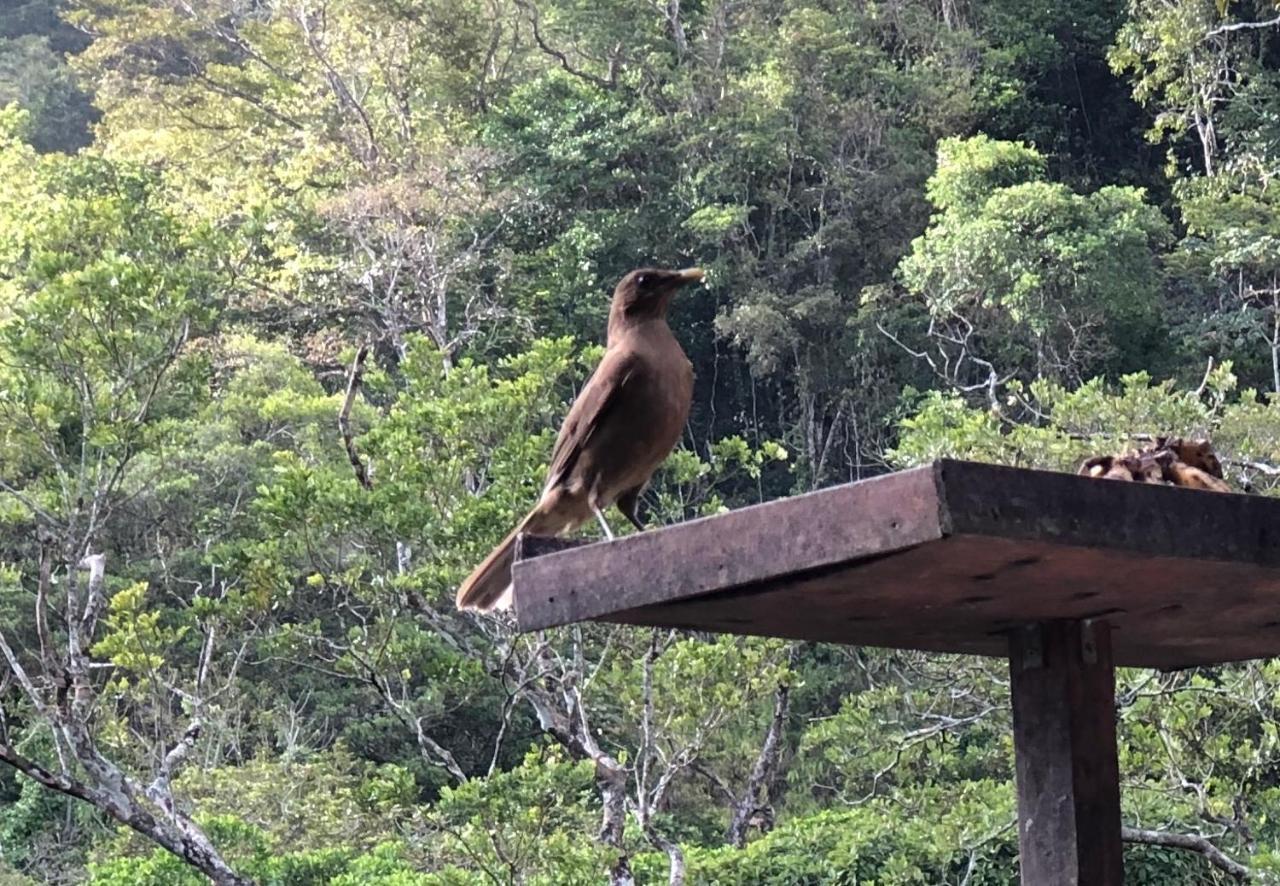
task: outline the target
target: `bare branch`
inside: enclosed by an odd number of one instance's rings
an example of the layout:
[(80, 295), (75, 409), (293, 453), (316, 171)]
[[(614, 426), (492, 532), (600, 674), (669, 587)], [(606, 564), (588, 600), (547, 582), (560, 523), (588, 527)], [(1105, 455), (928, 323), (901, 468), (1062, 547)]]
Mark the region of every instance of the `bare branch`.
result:
[(1224, 464), (1239, 467), (1251, 469), (1268, 476), (1280, 476), (1280, 465), (1256, 461), (1244, 460), (1226, 458), (1222, 460)]
[(52, 540), (42, 534), (40, 540), (40, 557), (35, 612), (36, 629), (40, 650), (40, 659), (47, 669), (52, 664), (53, 644), (48, 625), (48, 603), (52, 564)]
[(683, 59), (688, 51), (688, 44), (686, 32), (681, 14), (680, 0), (666, 0), (664, 12), (676, 51), (677, 59)]
[(171, 815), (174, 810), (174, 800), (170, 787), (171, 778), (174, 772), (186, 758), (194, 747), (200, 736), (202, 729), (202, 725), (199, 719), (193, 719), (181, 738), (165, 755), (155, 779), (146, 790), (146, 796)]
[(457, 762), (453, 754), (427, 735), (423, 727), (423, 718), (419, 717), (415, 722), (418, 743), (420, 747), (428, 751), (440, 760), (446, 770), (460, 783), (466, 782), (468, 778)]
[(686, 878), (686, 867), (683, 852), (678, 842), (671, 840), (657, 830), (650, 820), (646, 820), (643, 829), (648, 840), (657, 848), (667, 854), (669, 860), (668, 879), (669, 886), (683, 886)]
[(4, 742), (0, 742), (0, 761), (5, 763), (26, 775), (48, 789), (97, 805), (99, 799), (92, 790), (77, 780), (65, 774), (55, 774), (21, 754), (12, 746)]
[[(577, 655), (573, 666), (553, 661), (551, 651), (545, 642), (538, 642), (528, 665), (509, 658), (506, 664), (521, 685), (523, 698), (532, 706), (543, 731), (550, 735), (577, 759), (593, 761), (595, 768), (596, 784), (601, 796), (602, 818), (598, 840), (618, 853), (608, 873), (612, 885), (634, 884), (624, 840), (627, 800), (627, 770), (612, 756), (601, 750), (592, 732), (577, 684), (581, 677), (581, 646), (581, 631), (575, 631)], [(531, 665), (542, 665), (547, 676), (545, 680), (527, 673)], [(550, 685), (552, 672), (560, 674), (557, 681), (562, 689), (559, 700)]]
[(41, 716), (48, 720), (54, 719), (46, 704), (44, 696), (37, 688), (18, 658), (3, 632), (0, 632), (0, 653), (8, 666), (9, 672), (17, 682), (23, 693)]
[(59, 521), (49, 512), (37, 505), (32, 499), (19, 489), (0, 479), (0, 490), (12, 496), (31, 512), (51, 526), (59, 526)]
[(516, 4), (527, 13), (535, 41), (542, 51), (556, 59), (564, 70), (571, 75), (605, 90), (613, 90), (616, 86), (616, 58), (610, 63), (610, 78), (606, 80), (588, 72), (574, 67), (565, 53), (547, 43), (539, 27), (539, 17), (537, 9), (531, 0), (516, 0)]
[[(10, 744), (6, 730), (0, 730), (0, 761), (18, 770), (45, 787), (86, 802), (179, 857), (220, 886), (249, 886), (249, 881), (230, 868), (198, 825), (186, 814), (176, 809), (168, 785), (171, 773), (189, 753), (200, 731), (195, 720), (180, 741), (164, 755), (155, 784), (146, 789), (130, 774), (100, 752), (91, 727), (95, 694), (91, 678), (93, 666), (88, 653), (96, 623), (105, 601), (105, 558), (103, 554), (89, 555), (68, 572), (66, 622), (68, 642), (61, 651), (50, 642), (46, 618), (52, 567), (49, 544), (42, 539), (40, 586), (37, 590), (37, 631), (42, 645), (39, 680), (56, 688), (57, 700), (49, 699), (38, 682), (30, 676), (4, 635), (0, 632), (0, 654), (8, 666), (5, 683), (14, 679), (52, 735), (62, 771), (56, 774), (22, 755)], [(88, 570), (82, 610), (79, 603), (77, 570)], [(156, 817), (157, 806), (167, 814), (164, 818)]]
[[(327, 80), (337, 100), (339, 107), (347, 107), (353, 110), (360, 119), (368, 138), (368, 153), (360, 160), (370, 167), (377, 163), (380, 154), (376, 132), (369, 114), (333, 64), (311, 25), (311, 17), (304, 5), (299, 11), (296, 18), (303, 32), (307, 45), (313, 56), (324, 68)], [(327, 3), (322, 3), (319, 15), (322, 27), (326, 25), (327, 13)]]
[(1208, 39), (1221, 34), (1231, 32), (1243, 30), (1264, 29), (1272, 27), (1280, 26), (1280, 16), (1270, 20), (1255, 22), (1241, 22), (1222, 25), (1207, 32), (1204, 39)]
[(159, 821), (136, 797), (134, 781), (95, 751), (83, 730), (73, 726), (68, 730), (76, 736), (78, 759), (99, 786), (91, 786), (66, 774), (56, 775), (16, 751), (10, 744), (0, 744), (0, 761), (18, 770), (47, 788), (86, 802), (160, 845), (202, 872), (217, 886), (252, 886), (252, 881), (238, 875), (224, 861), (203, 832), (188, 817), (176, 815), (168, 822)]
[(365, 466), (355, 446), (350, 426), (350, 415), (355, 399), (361, 389), (363, 374), (363, 367), (369, 351), (369, 343), (362, 344), (353, 362), (349, 375), (343, 404), (338, 415), (338, 425), (347, 454), (357, 480), (364, 489), (372, 489), (372, 484)]
[(1250, 869), (1229, 857), (1205, 837), (1194, 834), (1182, 834), (1123, 826), (1122, 831), (1122, 839), (1127, 842), (1183, 849), (1201, 854), (1214, 866), (1241, 882), (1247, 882), (1252, 878)]
[[(105, 557), (102, 553), (83, 558), (79, 566), (89, 571), (85, 602), (80, 624), (80, 635), (91, 645), (98, 620), (106, 605), (105, 584)], [(68, 618), (74, 617), (72, 613), (68, 613)]]
[[(742, 848), (746, 841), (746, 833), (752, 819), (760, 808), (760, 793), (775, 776), (780, 758), (782, 736), (789, 712), (790, 690), (789, 680), (782, 680), (775, 690), (773, 714), (764, 740), (742, 795), (736, 799), (730, 824), (726, 834), (726, 841), (736, 848)], [(790, 664), (794, 665), (798, 649), (793, 643), (789, 652)]]
[(185, 317), (174, 339), (160, 359), (161, 364), (155, 373), (148, 389), (137, 409), (132, 420), (134, 425), (141, 425), (149, 415), (150, 409), (162, 381), (173, 364), (177, 359), (188, 339), (190, 330), (190, 319)]
[(1200, 384), (1194, 392), (1197, 399), (1201, 397), (1206, 389), (1211, 376), (1214, 363), (1214, 359), (1211, 355), (1208, 359), (1206, 369), (1204, 375)]

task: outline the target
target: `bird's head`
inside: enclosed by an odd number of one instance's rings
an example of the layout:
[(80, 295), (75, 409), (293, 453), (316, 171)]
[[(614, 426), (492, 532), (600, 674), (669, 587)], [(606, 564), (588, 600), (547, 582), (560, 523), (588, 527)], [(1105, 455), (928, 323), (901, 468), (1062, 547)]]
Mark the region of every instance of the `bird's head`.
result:
[(676, 291), (683, 286), (700, 281), (704, 278), (704, 272), (700, 268), (694, 267), (681, 270), (643, 268), (631, 271), (615, 287), (611, 308), (610, 327), (628, 325), (648, 319), (665, 317), (670, 302)]

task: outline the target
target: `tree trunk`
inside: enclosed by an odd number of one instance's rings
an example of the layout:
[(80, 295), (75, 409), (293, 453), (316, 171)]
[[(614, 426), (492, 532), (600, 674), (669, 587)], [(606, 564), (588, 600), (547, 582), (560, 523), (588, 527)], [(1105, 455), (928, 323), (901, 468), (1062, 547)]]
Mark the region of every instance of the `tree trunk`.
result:
[(203, 832), (191, 822), (175, 815), (172, 821), (161, 821), (139, 802), (123, 773), (95, 753), (82, 757), (83, 748), (76, 748), (78, 758), (90, 775), (95, 775), (96, 785), (85, 784), (67, 775), (59, 775), (22, 756), (10, 745), (0, 743), (0, 761), (11, 766), (47, 788), (88, 803), (172, 853), (205, 875), (217, 886), (255, 886), (253, 881), (238, 874), (228, 866)]
[(1273, 373), (1273, 392), (1280, 395), (1280, 291), (1277, 287), (1277, 281), (1273, 276), (1272, 295), (1273, 329), (1270, 341)]
[[(773, 715), (759, 754), (744, 790), (734, 807), (729, 827), (726, 833), (726, 841), (735, 848), (742, 848), (746, 842), (746, 834), (752, 819), (762, 804), (761, 796), (776, 774), (781, 754), (781, 743), (789, 708), (789, 685), (780, 682), (775, 692), (775, 702)], [(790, 660), (794, 663), (797, 649), (793, 644), (790, 653)]]
[(667, 0), (666, 13), (678, 60), (683, 60), (688, 51), (687, 35), (681, 17), (680, 0)]
[(625, 769), (610, 758), (602, 756), (595, 760), (596, 768), (596, 781), (602, 800), (602, 823), (598, 838), (600, 842), (615, 849), (618, 854), (616, 860), (610, 867), (609, 880), (611, 886), (635, 886), (635, 880), (630, 868), (624, 842), (624, 835), (626, 815), (626, 794), (627, 774)]
[[(39, 662), (43, 687), (29, 676), (5, 634), (0, 630), (0, 656), (16, 686), (52, 736), (59, 759), (59, 771), (51, 771), (21, 754), (9, 741), (0, 715), (0, 760), (45, 787), (87, 803), (144, 836), (200, 871), (218, 886), (252, 886), (252, 881), (239, 875), (227, 865), (205, 833), (177, 807), (170, 789), (171, 776), (200, 735), (199, 720), (194, 720), (180, 740), (165, 755), (155, 782), (148, 789), (99, 750), (92, 729), (91, 713), (96, 694), (90, 676), (89, 654), (99, 617), (105, 607), (105, 557), (100, 554), (87, 554), (82, 558), (70, 558), (66, 571), (65, 621), (68, 641), (63, 649), (53, 646), (48, 635), (52, 551), (48, 539), (43, 539), (35, 620), (41, 651)], [(64, 543), (64, 550), (77, 550), (84, 546)], [(80, 569), (90, 573), (86, 582), (78, 579)]]
[[(573, 691), (566, 692), (561, 698), (565, 709), (560, 709), (554, 695), (534, 685), (526, 685), (523, 691), (524, 697), (532, 706), (543, 730), (557, 741), (577, 760), (591, 760), (595, 767), (595, 778), (602, 802), (602, 823), (597, 839), (617, 852), (616, 860), (611, 864), (608, 875), (611, 886), (635, 886), (624, 842), (627, 802), (626, 794), (628, 775), (626, 768), (599, 747), (592, 732), (579, 696)], [(526, 679), (522, 672), (517, 675), (522, 682)]]
[(678, 843), (662, 835), (650, 824), (646, 823), (645, 832), (650, 842), (668, 856), (669, 862), (668, 886), (684, 886), (686, 875), (686, 868), (683, 853)]
[(1214, 159), (1216, 154), (1216, 134), (1211, 116), (1207, 113), (1202, 114), (1198, 107), (1193, 111), (1196, 130), (1201, 143), (1204, 168), (1206, 176), (1212, 177), (1215, 173)]

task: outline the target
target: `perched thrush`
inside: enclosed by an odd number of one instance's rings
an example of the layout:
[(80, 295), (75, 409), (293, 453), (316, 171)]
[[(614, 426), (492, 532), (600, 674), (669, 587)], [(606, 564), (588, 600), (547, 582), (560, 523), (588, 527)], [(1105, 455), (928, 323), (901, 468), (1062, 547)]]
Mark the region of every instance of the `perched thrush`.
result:
[(698, 267), (679, 271), (646, 268), (630, 272), (616, 286), (611, 304), (605, 355), (573, 404), (558, 434), (545, 484), (538, 503), (460, 586), (456, 601), (459, 609), (485, 610), (509, 607), (514, 544), (519, 533), (551, 537), (574, 530), (595, 516), (607, 537), (613, 538), (602, 511), (614, 504), (639, 530), (644, 528), (637, 514), (638, 499), (649, 480), (678, 442), (689, 414), (693, 382), (692, 367), (667, 323), (668, 306), (677, 289), (704, 277)]

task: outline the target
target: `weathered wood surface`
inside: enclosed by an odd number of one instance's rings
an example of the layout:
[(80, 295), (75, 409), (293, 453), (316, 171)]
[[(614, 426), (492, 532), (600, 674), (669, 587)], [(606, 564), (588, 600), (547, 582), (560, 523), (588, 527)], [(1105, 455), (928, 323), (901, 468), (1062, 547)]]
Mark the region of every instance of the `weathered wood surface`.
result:
[(1104, 617), (1111, 623), (1116, 665), (1175, 667), (1280, 655), (1280, 500), (1111, 481), (957, 461), (940, 463), (623, 538), (519, 560), (513, 573), (518, 624), (524, 631), (588, 619), (845, 643), (1005, 656), (1008, 630), (1032, 622)]
[(1106, 621), (1052, 622), (1021, 627), (1010, 634), (1009, 649), (1019, 815), (1019, 869), (1023, 886), (1123, 886), (1123, 869), (1117, 753), (1115, 739), (1114, 679), (1109, 630)]

